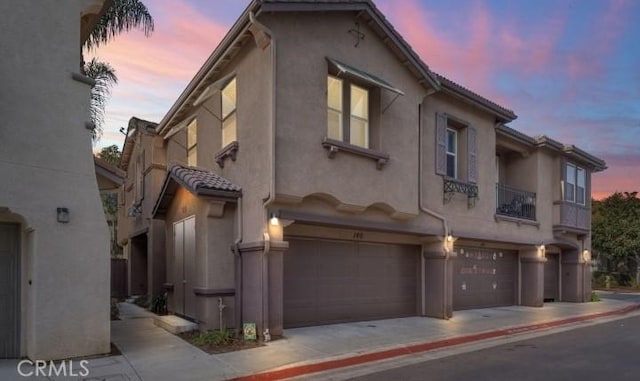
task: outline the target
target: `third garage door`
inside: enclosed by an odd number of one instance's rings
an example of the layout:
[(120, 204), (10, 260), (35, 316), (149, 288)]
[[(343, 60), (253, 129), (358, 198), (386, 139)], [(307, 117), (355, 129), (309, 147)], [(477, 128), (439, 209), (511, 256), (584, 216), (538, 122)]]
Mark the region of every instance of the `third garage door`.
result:
[(512, 305), (516, 304), (517, 268), (517, 252), (501, 250), (468, 248), (460, 248), (454, 267), (454, 294), (453, 306), (454, 310), (458, 310)]
[(284, 324), (285, 328), (416, 315), (416, 296), (419, 247), (411, 246), (338, 241), (297, 239), (288, 239), (290, 246), (284, 257)]

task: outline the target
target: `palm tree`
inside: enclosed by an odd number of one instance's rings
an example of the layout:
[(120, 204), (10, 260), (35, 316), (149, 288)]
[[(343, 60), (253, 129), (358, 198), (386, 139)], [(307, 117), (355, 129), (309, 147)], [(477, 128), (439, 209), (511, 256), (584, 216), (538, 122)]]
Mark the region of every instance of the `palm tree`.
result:
[(96, 84), (91, 89), (89, 113), (90, 120), (94, 125), (92, 132), (93, 141), (96, 142), (100, 139), (104, 125), (104, 115), (106, 103), (110, 95), (112, 86), (118, 83), (118, 79), (115, 73), (115, 69), (109, 64), (93, 58), (92, 60), (85, 64), (83, 68), (85, 75), (95, 80)]
[[(102, 15), (97, 24), (85, 42), (84, 47), (88, 50), (92, 50), (109, 41), (121, 33), (137, 28), (142, 30), (147, 37), (154, 31), (154, 21), (145, 5), (140, 0), (114, 0), (112, 6)], [(82, 65), (85, 74), (96, 81), (96, 85), (92, 88), (90, 104), (90, 119), (95, 126), (92, 132), (94, 144), (98, 141), (104, 128), (104, 114), (106, 103), (111, 92), (112, 86), (116, 84), (118, 80), (113, 67), (109, 63), (98, 61), (94, 57), (91, 61)]]
[(124, 32), (137, 28), (142, 30), (147, 37), (154, 31), (154, 21), (147, 8), (140, 0), (114, 0), (112, 5), (101, 17), (85, 43), (86, 49), (92, 49), (106, 43), (116, 36)]

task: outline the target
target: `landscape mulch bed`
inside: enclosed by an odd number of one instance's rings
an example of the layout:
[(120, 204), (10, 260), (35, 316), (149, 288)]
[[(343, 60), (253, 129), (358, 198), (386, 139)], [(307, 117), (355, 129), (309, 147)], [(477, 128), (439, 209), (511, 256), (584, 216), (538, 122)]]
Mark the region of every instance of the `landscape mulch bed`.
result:
[(266, 345), (261, 341), (246, 341), (242, 338), (232, 338), (228, 343), (217, 345), (199, 345), (194, 342), (200, 333), (199, 331), (192, 331), (178, 334), (179, 337), (193, 345), (210, 354), (216, 354), (236, 351), (260, 347)]

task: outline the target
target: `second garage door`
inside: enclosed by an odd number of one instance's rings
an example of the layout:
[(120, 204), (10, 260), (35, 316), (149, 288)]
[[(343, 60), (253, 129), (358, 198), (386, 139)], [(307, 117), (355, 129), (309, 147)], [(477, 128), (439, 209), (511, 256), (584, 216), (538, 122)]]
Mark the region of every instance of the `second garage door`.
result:
[(355, 242), (296, 239), (289, 238), (289, 248), (284, 257), (284, 324), (285, 328), (416, 315), (417, 306), (416, 299), (419, 247)]
[(516, 304), (517, 268), (517, 252), (501, 250), (468, 248), (460, 248), (454, 267), (454, 293), (453, 306), (454, 310), (458, 310), (512, 305)]

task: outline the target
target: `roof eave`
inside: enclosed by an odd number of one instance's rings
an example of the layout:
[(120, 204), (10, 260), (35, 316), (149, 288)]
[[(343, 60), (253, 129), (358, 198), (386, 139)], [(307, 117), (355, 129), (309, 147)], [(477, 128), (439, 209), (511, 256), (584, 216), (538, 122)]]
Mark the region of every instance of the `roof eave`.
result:
[(261, 2), (257, 0), (253, 0), (242, 13), (220, 43), (208, 58), (196, 74), (190, 81), (158, 125), (157, 131), (159, 135), (164, 135), (180, 110), (196, 90), (200, 87), (204, 90), (208, 84), (202, 83), (210, 74), (229, 50), (241, 36), (248, 32), (249, 18), (249, 13), (259, 11)]

